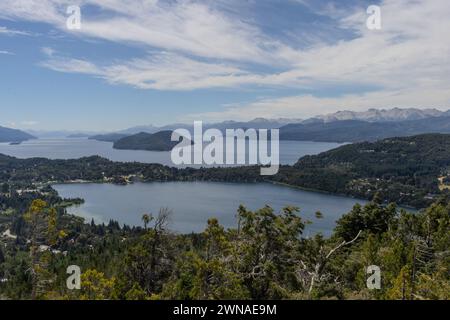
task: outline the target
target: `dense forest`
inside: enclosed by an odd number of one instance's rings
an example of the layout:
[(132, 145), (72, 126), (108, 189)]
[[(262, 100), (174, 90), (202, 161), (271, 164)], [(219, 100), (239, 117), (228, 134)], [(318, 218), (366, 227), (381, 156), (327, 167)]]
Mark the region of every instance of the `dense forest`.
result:
[[(357, 205), (338, 221), (333, 236), (326, 239), (321, 235), (305, 238), (303, 232), (305, 225), (310, 222), (303, 219), (299, 208), (287, 207), (278, 213), (268, 206), (256, 211), (249, 211), (243, 205), (237, 209), (235, 228), (226, 230), (214, 216), (207, 221), (204, 233), (181, 235), (170, 232), (170, 209), (161, 209), (159, 213), (142, 215), (142, 227), (119, 226), (117, 222), (99, 225), (85, 223), (83, 219), (65, 214), (64, 207), (37, 199), (33, 200), (23, 214), (13, 215), (7, 224), (16, 236), (3, 239), (0, 251), (0, 298), (29, 299), (123, 299), (133, 300), (152, 299), (418, 299), (450, 299), (450, 252), (450, 199), (443, 197), (418, 214), (398, 210), (394, 204), (386, 206), (376, 197), (364, 207)], [(66, 269), (71, 265), (78, 265), (82, 270), (80, 290), (68, 290)], [(380, 269), (381, 281), (379, 289), (367, 287), (367, 269), (370, 265)]]
[(367, 142), (347, 145), (315, 156), (306, 156), (299, 160), (293, 167), (281, 172), (274, 179), (287, 184), (336, 193), (341, 193), (362, 198), (370, 199), (378, 192), (385, 201), (408, 205), (419, 208), (427, 206), (435, 196), (443, 191), (439, 177), (447, 177), (450, 172), (450, 135), (429, 134), (412, 137), (398, 138), (391, 138), (372, 143)]

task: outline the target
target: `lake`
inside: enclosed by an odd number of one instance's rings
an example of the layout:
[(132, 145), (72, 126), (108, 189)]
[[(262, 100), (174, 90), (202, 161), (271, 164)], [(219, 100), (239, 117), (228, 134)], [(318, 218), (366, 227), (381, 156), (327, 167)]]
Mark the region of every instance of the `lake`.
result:
[[(157, 163), (169, 166), (173, 166), (170, 156), (170, 152), (143, 151), (129, 150), (117, 150), (112, 148), (113, 143), (86, 139), (87, 138), (73, 139), (64, 138), (66, 139), (39, 139), (26, 141), (18, 145), (11, 145), (8, 143), (0, 143), (0, 153), (20, 158), (27, 158), (40, 157), (52, 159), (75, 159), (88, 156), (98, 155), (111, 160), (121, 162), (128, 162)], [(299, 141), (280, 141), (280, 164), (293, 164), (300, 158), (306, 155), (314, 155), (337, 147), (341, 145), (337, 143), (309, 142)]]
[[(306, 236), (320, 232), (326, 235), (330, 235), (336, 221), (341, 215), (350, 211), (355, 203), (367, 203), (363, 200), (306, 191), (279, 185), (264, 183), (253, 184), (233, 183), (199, 182), (154, 182), (150, 183), (137, 183), (125, 186), (109, 184), (65, 184), (53, 186), (63, 198), (79, 197), (85, 199), (85, 204), (68, 208), (69, 213), (84, 217), (89, 222), (92, 218), (97, 223), (107, 223), (111, 218), (120, 222), (118, 223), (138, 226), (142, 225), (141, 216), (145, 212), (157, 213), (160, 208), (165, 207), (173, 210), (171, 229), (181, 233), (199, 232), (205, 229), (208, 218), (215, 217), (226, 227), (232, 227), (236, 225), (235, 215), (240, 204), (244, 205), (249, 209), (254, 210), (269, 205), (278, 211), (285, 206), (297, 206), (301, 208), (300, 215), (314, 224), (307, 226)], [(318, 211), (323, 213), (323, 219), (317, 219), (314, 214)]]
[[(231, 227), (235, 225), (235, 214), (239, 204), (244, 204), (250, 209), (255, 210), (268, 204), (278, 210), (287, 205), (302, 207), (302, 216), (314, 222), (307, 230), (311, 234), (319, 232), (329, 235), (337, 219), (344, 213), (348, 212), (357, 201), (354, 199), (304, 191), (283, 186), (268, 184), (242, 184), (199, 182), (169, 182), (165, 183), (137, 183), (125, 186), (106, 184), (75, 184), (54, 186), (61, 196), (67, 198), (80, 197), (87, 201), (82, 206), (69, 208), (69, 213), (80, 215), (89, 220), (93, 218), (98, 223), (107, 222), (111, 219), (130, 225), (141, 225), (141, 215), (149, 211), (155, 213), (162, 207), (167, 207), (173, 210), (172, 229), (183, 233), (203, 231), (209, 217), (217, 217), (224, 226)], [(17, 146), (6, 143), (0, 143), (0, 153), (20, 158), (42, 157), (52, 159), (75, 159), (87, 156), (98, 155), (114, 161), (127, 162), (157, 163), (173, 167), (169, 152), (138, 151), (132, 150), (117, 150), (112, 148), (112, 143), (80, 138), (66, 139), (39, 139), (26, 141)], [(314, 155), (337, 147), (342, 144), (296, 141), (280, 141), (280, 164), (293, 164), (300, 158), (306, 155)], [(324, 219), (317, 220), (314, 215), (317, 209), (324, 214)]]

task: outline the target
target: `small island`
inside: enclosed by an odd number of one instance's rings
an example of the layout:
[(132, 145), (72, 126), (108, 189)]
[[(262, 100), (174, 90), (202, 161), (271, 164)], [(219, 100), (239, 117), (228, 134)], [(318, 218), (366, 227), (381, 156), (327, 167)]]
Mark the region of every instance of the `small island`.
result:
[(114, 142), (113, 149), (129, 150), (136, 150), (159, 151), (170, 151), (180, 142), (171, 140), (172, 131), (168, 130), (166, 131), (162, 131), (152, 134), (147, 133), (143, 132), (133, 135), (122, 138)]

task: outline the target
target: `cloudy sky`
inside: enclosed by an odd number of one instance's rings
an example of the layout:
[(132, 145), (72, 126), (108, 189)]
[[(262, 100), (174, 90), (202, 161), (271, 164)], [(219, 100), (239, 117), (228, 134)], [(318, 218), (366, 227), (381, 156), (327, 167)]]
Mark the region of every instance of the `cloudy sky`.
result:
[[(303, 118), (339, 110), (365, 110), (369, 108), (408, 107), (450, 109), (450, 2), (446, 0), (341, 0), (337, 1), (303, 0), (0, 0), (0, 124), (26, 129), (57, 129), (112, 130), (143, 124), (159, 124), (193, 121), (249, 120), (256, 117), (279, 118)], [(366, 25), (367, 9), (371, 4), (381, 7), (381, 30), (369, 30)], [(78, 5), (81, 10), (81, 30), (67, 29), (67, 7)]]

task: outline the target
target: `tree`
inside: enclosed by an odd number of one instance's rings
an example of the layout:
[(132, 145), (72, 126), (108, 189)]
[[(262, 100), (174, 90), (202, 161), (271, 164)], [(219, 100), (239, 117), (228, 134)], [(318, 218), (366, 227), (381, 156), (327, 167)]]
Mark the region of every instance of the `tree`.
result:
[(25, 213), (24, 218), (28, 223), (30, 228), (30, 248), (31, 266), (30, 270), (32, 277), (32, 291), (31, 296), (33, 300), (45, 294), (48, 288), (54, 281), (54, 275), (51, 274), (48, 269), (49, 262), (51, 255), (48, 249), (56, 243), (58, 237), (56, 215), (56, 211), (54, 208), (50, 208), (45, 201), (38, 199), (32, 202), (27, 212)]
[(80, 300), (104, 300), (115, 299), (114, 290), (115, 282), (116, 282), (115, 278), (109, 278), (105, 277), (104, 273), (98, 271), (94, 269), (89, 269), (81, 275), (81, 291)]
[(126, 292), (125, 297), (126, 300), (147, 300), (148, 298), (148, 297), (143, 289), (136, 283), (135, 283), (132, 288), (128, 291)]
[(380, 201), (376, 200), (369, 203), (363, 207), (359, 204), (357, 204), (353, 207), (352, 211), (344, 215), (337, 221), (337, 225), (335, 229), (336, 236), (342, 238), (347, 241), (349, 241), (355, 237), (361, 230), (367, 233), (381, 234), (387, 231), (391, 223), (397, 214), (395, 205), (391, 204), (385, 207), (378, 202)]
[(10, 192), (9, 191), (9, 189), (10, 191), (8, 183), (3, 183), (1, 188), (1, 192), (5, 194)]
[(144, 229), (147, 230), (147, 226), (153, 219), (153, 218), (152, 214), (143, 214), (142, 216), (142, 220), (144, 223)]
[(1, 247), (0, 248), (0, 264), (4, 263), (6, 259), (5, 260), (5, 256)]
[(152, 228), (149, 228), (145, 234), (141, 237), (137, 243), (128, 250), (125, 257), (124, 274), (127, 280), (129, 289), (136, 283), (149, 295), (153, 294), (161, 290), (164, 278), (170, 273), (172, 266), (170, 258), (170, 242), (167, 228), (170, 219), (171, 211), (166, 208), (161, 208), (157, 217), (153, 219), (154, 223)]
[(297, 267), (296, 274), (298, 278), (303, 284), (303, 285), (307, 290), (309, 296), (311, 299), (313, 290), (318, 283), (325, 281), (335, 280), (331, 274), (325, 272), (325, 269), (332, 256), (338, 252), (342, 247), (348, 246), (355, 242), (361, 234), (361, 230), (351, 241), (344, 241), (330, 248), (327, 248), (326, 243), (319, 234), (313, 241), (306, 241), (312, 243), (309, 247), (314, 249), (312, 250), (307, 250), (306, 254), (304, 253), (300, 259)]
[(233, 270), (233, 250), (227, 233), (219, 223), (217, 219), (213, 218), (208, 220), (208, 225), (206, 229), (202, 234), (205, 241), (204, 249), (197, 252), (191, 250), (181, 256), (174, 271), (174, 275), (167, 285), (164, 286), (163, 296), (172, 299), (245, 299), (250, 296), (244, 285), (241, 275), (237, 273)]
[(248, 210), (242, 206), (238, 209), (238, 228), (235, 238), (231, 240), (236, 243), (236, 250), (234, 256), (234, 264), (238, 273), (243, 277), (245, 285), (254, 299), (280, 299), (289, 296), (289, 291), (296, 288), (296, 284), (291, 281), (295, 278), (295, 257), (300, 244), (300, 238), (305, 226), (301, 218), (296, 214), (300, 209), (293, 207), (283, 208), (280, 214), (276, 214), (272, 208), (268, 206), (254, 212)]

